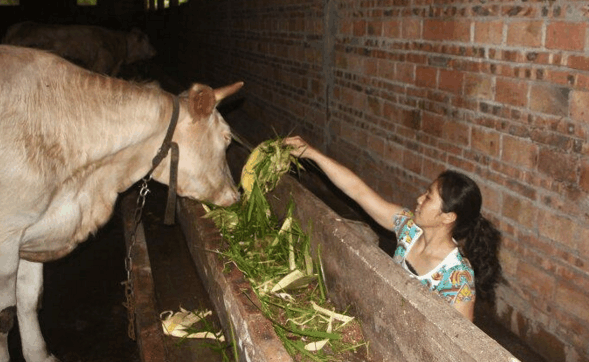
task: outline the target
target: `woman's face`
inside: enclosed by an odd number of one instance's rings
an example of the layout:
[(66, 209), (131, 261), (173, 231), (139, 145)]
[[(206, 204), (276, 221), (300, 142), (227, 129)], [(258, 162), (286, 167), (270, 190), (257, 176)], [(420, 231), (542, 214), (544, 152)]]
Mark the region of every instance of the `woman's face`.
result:
[(418, 197), (417, 202), (417, 206), (415, 212), (415, 222), (420, 228), (441, 226), (444, 220), (443, 216), (445, 215), (442, 211), (442, 200), (438, 188), (438, 180), (435, 180), (428, 188), (425, 193)]

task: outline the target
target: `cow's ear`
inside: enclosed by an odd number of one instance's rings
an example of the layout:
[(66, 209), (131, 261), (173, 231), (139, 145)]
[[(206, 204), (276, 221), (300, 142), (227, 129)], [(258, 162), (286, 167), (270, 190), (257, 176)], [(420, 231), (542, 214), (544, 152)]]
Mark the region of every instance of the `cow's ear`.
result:
[(189, 92), (189, 105), (190, 113), (193, 118), (195, 122), (200, 119), (207, 118), (212, 113), (214, 108), (216, 104), (215, 95), (212, 88), (205, 85), (199, 84), (194, 84), (191, 88)]

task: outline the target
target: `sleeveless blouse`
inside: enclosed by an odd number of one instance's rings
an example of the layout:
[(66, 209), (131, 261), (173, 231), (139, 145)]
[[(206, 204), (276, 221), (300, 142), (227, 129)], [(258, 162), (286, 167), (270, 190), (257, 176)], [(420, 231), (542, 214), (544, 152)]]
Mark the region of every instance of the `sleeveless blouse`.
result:
[(406, 257), (418, 238), (422, 235), (423, 231), (413, 222), (414, 213), (404, 208), (400, 213), (394, 216), (394, 225), (393, 230), (397, 236), (397, 247), (394, 255), (393, 260), (400, 265), (412, 276), (418, 280), (430, 290), (435, 292), (450, 304), (472, 301), (476, 293), (475, 288), (474, 272), (468, 260), (464, 258), (457, 247), (452, 250), (441, 263), (427, 273), (422, 275), (415, 275), (407, 264)]

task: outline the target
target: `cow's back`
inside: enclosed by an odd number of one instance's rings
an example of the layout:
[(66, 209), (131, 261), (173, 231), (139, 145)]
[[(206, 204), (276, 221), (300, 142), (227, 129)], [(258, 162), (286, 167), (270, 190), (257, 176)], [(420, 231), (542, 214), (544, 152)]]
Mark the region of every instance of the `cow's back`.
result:
[[(90, 72), (50, 53), (29, 48), (6, 45), (0, 45), (0, 143), (2, 157), (9, 163), (16, 158), (27, 172), (33, 172), (32, 177), (60, 182), (60, 174), (64, 175), (72, 169), (94, 157), (100, 157), (100, 152), (107, 152), (108, 142), (94, 142), (107, 135), (100, 133), (118, 127), (122, 135), (116, 137), (116, 141), (124, 140), (125, 132), (132, 132), (132, 127), (143, 121), (139, 118), (127, 120), (122, 126), (119, 117), (125, 118), (125, 112), (138, 112), (132, 109), (133, 100), (143, 97), (150, 98), (155, 108), (161, 90), (153, 87), (142, 86)], [(150, 108), (140, 109), (147, 115)], [(75, 138), (71, 130), (76, 132)], [(119, 110), (111, 114), (114, 109)]]
[[(47, 186), (47, 181), (59, 179), (59, 170), (67, 170), (66, 163), (67, 158), (66, 151), (59, 143), (57, 137), (62, 128), (59, 121), (67, 122), (65, 111), (59, 109), (63, 103), (63, 92), (57, 88), (67, 87), (66, 73), (71, 76), (84, 71), (61, 58), (45, 52), (23, 47), (0, 45), (0, 161), (7, 171), (0, 174), (0, 186), (4, 192), (17, 186), (34, 188)], [(59, 114), (64, 118), (60, 119)]]
[(20, 22), (9, 27), (2, 41), (4, 44), (26, 46), (35, 47), (33, 44), (27, 45), (29, 43), (34, 39), (43, 39), (44, 34), (41, 28), (35, 23), (31, 21)]
[(90, 70), (105, 74), (112, 74), (117, 72), (119, 67), (127, 61), (127, 33), (97, 26), (85, 25), (42, 24), (28, 21), (13, 25), (8, 30), (3, 40), (5, 44), (36, 48), (50, 51), (75, 63)]

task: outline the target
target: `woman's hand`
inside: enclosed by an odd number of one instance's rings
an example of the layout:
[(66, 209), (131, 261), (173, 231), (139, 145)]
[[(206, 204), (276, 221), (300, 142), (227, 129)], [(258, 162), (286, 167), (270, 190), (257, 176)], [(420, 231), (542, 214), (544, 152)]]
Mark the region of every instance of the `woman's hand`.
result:
[(312, 155), (316, 150), (311, 146), (299, 136), (294, 136), (283, 139), (283, 143), (294, 148), (290, 152), (294, 157), (305, 158), (312, 158)]

